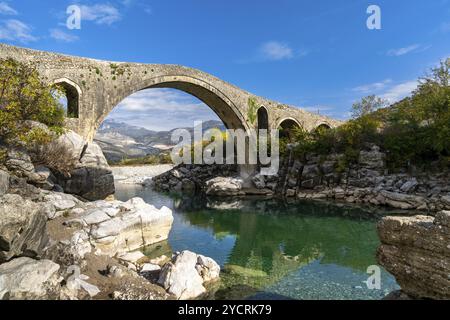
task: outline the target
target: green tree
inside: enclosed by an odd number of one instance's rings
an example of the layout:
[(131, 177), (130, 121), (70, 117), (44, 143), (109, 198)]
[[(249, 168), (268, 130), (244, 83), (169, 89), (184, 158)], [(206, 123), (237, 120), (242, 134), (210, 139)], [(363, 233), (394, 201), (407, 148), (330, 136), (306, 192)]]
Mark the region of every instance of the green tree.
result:
[[(46, 84), (40, 79), (39, 74), (33, 66), (21, 63), (13, 59), (0, 59), (0, 140), (8, 144), (31, 145), (37, 143), (45, 143), (51, 141), (54, 133), (59, 134), (63, 132), (64, 120), (64, 109), (57, 99), (61, 92), (58, 88), (52, 87)], [(31, 125), (30, 121), (37, 122), (47, 125), (50, 131)]]
[(385, 107), (389, 103), (385, 100), (381, 98), (374, 95), (369, 95), (371, 96), (364, 97), (361, 101), (357, 102), (355, 102), (352, 106), (352, 116), (354, 119), (362, 117), (374, 112), (379, 109)]

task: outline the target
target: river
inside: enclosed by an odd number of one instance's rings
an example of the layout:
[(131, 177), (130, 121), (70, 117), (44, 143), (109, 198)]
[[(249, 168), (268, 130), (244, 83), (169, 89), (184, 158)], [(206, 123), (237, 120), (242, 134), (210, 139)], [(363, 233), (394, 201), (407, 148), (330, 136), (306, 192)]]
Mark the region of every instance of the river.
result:
[(157, 207), (166, 206), (173, 210), (174, 222), (171, 232), (167, 241), (145, 248), (144, 253), (152, 258), (177, 251), (188, 250), (211, 257), (222, 266), (221, 281), (212, 287), (207, 298), (216, 299), (380, 299), (390, 292), (399, 288), (392, 276), (381, 268), (381, 289), (369, 289), (366, 282), (370, 275), (366, 272), (368, 267), (376, 264), (375, 256), (379, 241), (376, 231), (376, 224), (382, 212), (330, 203), (295, 201), (290, 203), (280, 200), (258, 198), (241, 200), (208, 199), (176, 194), (163, 194), (142, 186), (117, 184), (116, 199), (124, 201), (136, 196)]

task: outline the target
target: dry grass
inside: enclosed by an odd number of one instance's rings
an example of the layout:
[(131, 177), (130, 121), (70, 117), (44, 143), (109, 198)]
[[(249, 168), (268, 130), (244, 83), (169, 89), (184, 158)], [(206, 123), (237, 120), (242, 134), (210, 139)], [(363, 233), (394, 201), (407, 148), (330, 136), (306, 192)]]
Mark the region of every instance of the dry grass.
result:
[(76, 159), (73, 154), (73, 151), (64, 144), (55, 140), (55, 141), (42, 145), (38, 145), (34, 147), (30, 150), (30, 156), (32, 160), (35, 165), (41, 165), (47, 167), (52, 170), (60, 173), (66, 176), (75, 168), (77, 164), (79, 159)]

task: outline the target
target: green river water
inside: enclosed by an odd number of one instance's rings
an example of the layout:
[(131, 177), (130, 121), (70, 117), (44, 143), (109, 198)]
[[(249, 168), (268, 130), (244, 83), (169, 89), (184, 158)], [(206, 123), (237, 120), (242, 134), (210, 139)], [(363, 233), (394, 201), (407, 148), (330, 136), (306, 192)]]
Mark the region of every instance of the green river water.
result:
[(157, 207), (166, 206), (173, 210), (174, 223), (168, 240), (144, 249), (145, 254), (153, 258), (164, 254), (169, 255), (176, 251), (188, 250), (211, 257), (219, 263), (222, 269), (220, 282), (211, 287), (207, 298), (216, 299), (380, 299), (390, 292), (399, 288), (392, 276), (381, 268), (381, 289), (368, 289), (365, 282), (371, 274), (366, 273), (368, 267), (377, 264), (375, 256), (379, 241), (376, 231), (376, 223), (383, 212), (328, 203), (296, 201), (289, 204), (282, 200), (268, 199), (251, 199), (239, 200), (209, 199), (172, 194), (171, 195), (159, 193), (149, 188), (127, 185), (117, 185), (116, 199), (124, 201), (136, 196)]

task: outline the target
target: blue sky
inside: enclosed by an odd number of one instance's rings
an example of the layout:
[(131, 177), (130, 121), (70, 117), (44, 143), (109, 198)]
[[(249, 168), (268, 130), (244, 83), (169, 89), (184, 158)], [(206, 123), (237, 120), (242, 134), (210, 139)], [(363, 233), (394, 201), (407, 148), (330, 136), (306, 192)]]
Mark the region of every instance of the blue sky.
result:
[[(310, 1), (288, 0), (269, 1), (165, 0), (155, 1), (133, 0), (64, 1), (58, 0), (0, 0), (0, 41), (27, 47), (108, 60), (180, 64), (202, 69), (255, 94), (341, 119), (346, 118), (352, 103), (365, 95), (376, 94), (394, 101), (408, 94), (415, 87), (417, 78), (441, 60), (450, 56), (450, 0), (387, 0), (350, 0), (340, 1), (324, 0)], [(151, 128), (176, 127), (190, 120), (213, 118), (212, 112), (192, 97), (169, 90), (159, 90), (152, 93), (140, 93), (124, 102), (111, 116)], [(66, 7), (76, 3), (82, 7), (82, 21), (81, 30), (66, 29)], [(381, 8), (382, 30), (370, 30), (366, 27), (367, 7), (373, 3)], [(165, 104), (173, 110), (185, 110), (184, 113), (173, 112), (169, 117), (163, 113)], [(143, 120), (143, 114), (153, 119)]]

